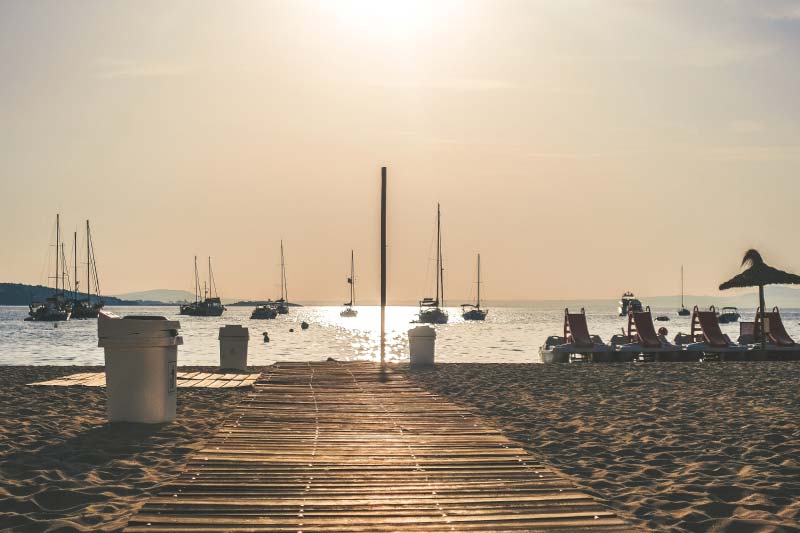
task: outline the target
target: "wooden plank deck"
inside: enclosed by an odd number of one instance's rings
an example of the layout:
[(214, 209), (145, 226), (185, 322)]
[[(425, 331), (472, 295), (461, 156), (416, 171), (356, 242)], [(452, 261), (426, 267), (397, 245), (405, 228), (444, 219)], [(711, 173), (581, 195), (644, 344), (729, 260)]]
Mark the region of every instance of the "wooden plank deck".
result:
[(180, 478), (163, 486), (128, 523), (127, 532), (247, 531), (308, 532), (335, 531), (544, 531), (630, 531), (635, 529), (608, 509), (543, 466), (469, 412), (411, 385), (403, 376), (389, 372), (385, 381), (379, 380), (378, 366), (371, 363), (277, 363), (256, 385), (255, 389), (235, 410), (203, 449), (193, 454)]
[[(250, 387), (254, 385), (261, 374), (257, 373), (243, 373), (239, 374), (225, 373), (208, 373), (192, 372), (184, 373), (178, 372), (177, 377), (177, 387), (182, 388), (231, 388)], [(27, 384), (31, 386), (73, 386), (102, 387), (106, 385), (104, 372), (73, 374), (46, 381)]]

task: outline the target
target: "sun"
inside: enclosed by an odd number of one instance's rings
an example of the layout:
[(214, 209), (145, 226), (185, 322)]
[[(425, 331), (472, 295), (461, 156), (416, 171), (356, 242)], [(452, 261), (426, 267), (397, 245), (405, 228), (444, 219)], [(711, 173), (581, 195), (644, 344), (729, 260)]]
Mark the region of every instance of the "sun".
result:
[(410, 40), (430, 32), (447, 27), (449, 17), (458, 11), (457, 2), (448, 0), (403, 0), (399, 1), (387, 0), (337, 0), (324, 3), (328, 11), (341, 23), (351, 31), (362, 33), (377, 37), (390, 38), (398, 40)]

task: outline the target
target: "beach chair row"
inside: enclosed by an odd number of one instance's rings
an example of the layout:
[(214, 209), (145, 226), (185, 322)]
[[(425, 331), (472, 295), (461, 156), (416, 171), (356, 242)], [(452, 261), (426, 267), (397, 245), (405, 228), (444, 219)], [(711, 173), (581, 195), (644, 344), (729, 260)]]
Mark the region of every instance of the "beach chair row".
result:
[[(563, 336), (549, 336), (539, 351), (542, 363), (565, 363), (575, 361), (609, 362), (656, 361), (692, 361), (709, 360), (734, 361), (761, 360), (800, 360), (800, 346), (787, 334), (777, 306), (770, 312), (763, 313), (764, 332), (762, 345), (761, 319), (751, 322), (740, 322), (740, 335), (736, 343), (722, 332), (716, 310), (712, 307), (706, 311), (695, 306), (692, 313), (690, 334), (678, 333), (671, 343), (666, 337), (666, 328), (656, 330), (649, 307), (642, 311), (629, 311), (627, 331), (613, 336), (607, 345), (599, 336), (590, 334), (584, 308), (578, 313), (571, 313), (565, 308)], [(759, 307), (755, 316), (760, 319), (761, 311)]]

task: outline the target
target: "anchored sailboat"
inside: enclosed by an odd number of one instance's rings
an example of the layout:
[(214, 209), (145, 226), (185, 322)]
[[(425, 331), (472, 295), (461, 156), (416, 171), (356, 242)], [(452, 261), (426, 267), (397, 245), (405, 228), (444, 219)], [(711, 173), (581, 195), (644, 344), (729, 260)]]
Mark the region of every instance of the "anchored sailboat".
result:
[(351, 270), (350, 275), (347, 279), (348, 285), (349, 283), (350, 295), (349, 302), (344, 304), (345, 308), (340, 312), (340, 316), (345, 317), (357, 317), (358, 311), (353, 308), (355, 295), (355, 291), (354, 287), (355, 283), (354, 270), (354, 253), (351, 249)]
[(481, 280), (480, 275), (480, 253), (477, 256), (477, 299), (475, 304), (462, 304), (462, 316), (464, 320), (477, 320), (481, 321), (485, 320), (488, 310), (481, 309), (480, 304), (480, 300), (481, 296), (480, 289)]
[[(46, 298), (44, 302), (32, 302), (29, 307), (29, 316), (24, 319), (27, 321), (65, 321), (70, 319), (72, 309), (70, 302), (65, 296), (66, 282), (66, 265), (60, 231), (60, 215), (57, 213), (56, 226), (55, 276), (51, 279), (55, 280), (54, 294), (50, 297)], [(61, 287), (59, 291), (59, 280), (61, 280)]]
[(288, 314), (289, 310), (288, 305), (288, 288), (286, 280), (284, 250), (282, 239), (280, 244), (281, 252), (281, 298), (273, 303), (278, 314)]
[(435, 298), (425, 298), (419, 302), (419, 322), (423, 323), (440, 324), (446, 324), (449, 318), (447, 312), (439, 306), (444, 306), (444, 283), (443, 274), (444, 270), (442, 258), (441, 229), (441, 212), (439, 204), (437, 204), (437, 246), (436, 269), (436, 294)]
[[(79, 299), (79, 285), (77, 277), (77, 235), (75, 235), (74, 249), (75, 265), (75, 270), (74, 297), (72, 301), (72, 318), (97, 318), (99, 312), (104, 306), (104, 302), (100, 297), (99, 277), (97, 271), (96, 261), (89, 220), (86, 220), (86, 261), (87, 266), (86, 279), (87, 283), (86, 288), (86, 299)], [(92, 281), (94, 281), (95, 297), (95, 302), (92, 301)]]
[(690, 316), (690, 311), (685, 307), (684, 302), (684, 274), (683, 265), (681, 265), (681, 307), (677, 313), (680, 316)]
[[(211, 265), (211, 258), (208, 259), (208, 283), (204, 285), (201, 300), (201, 295), (199, 277), (197, 266), (197, 257), (195, 256), (194, 264), (195, 270), (195, 302), (187, 304), (181, 305), (179, 313), (182, 315), (195, 316), (221, 316), (225, 308), (221, 303), (217, 293), (216, 286)], [(211, 292), (215, 295), (212, 297), (208, 296)]]

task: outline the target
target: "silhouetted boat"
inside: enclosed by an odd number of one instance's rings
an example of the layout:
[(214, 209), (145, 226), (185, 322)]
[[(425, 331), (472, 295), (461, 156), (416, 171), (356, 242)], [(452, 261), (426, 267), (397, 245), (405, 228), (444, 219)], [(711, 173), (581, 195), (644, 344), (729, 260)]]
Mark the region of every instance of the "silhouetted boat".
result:
[[(100, 297), (99, 279), (97, 271), (95, 256), (89, 221), (87, 219), (86, 224), (86, 257), (87, 271), (86, 299), (79, 299), (79, 284), (77, 278), (77, 235), (75, 235), (74, 245), (75, 269), (74, 296), (72, 300), (72, 318), (86, 319), (91, 318), (97, 318), (100, 310), (104, 307), (104, 302)], [(92, 280), (94, 280), (95, 296), (94, 303), (92, 300)]]
[(251, 314), (251, 319), (275, 319), (278, 313), (274, 305), (268, 304), (259, 305), (255, 307)]
[(419, 302), (419, 309), (418, 322), (422, 323), (441, 324), (448, 323), (448, 313), (439, 306), (444, 306), (444, 289), (442, 252), (441, 237), (441, 213), (439, 204), (437, 204), (437, 245), (436, 268), (436, 294), (435, 298), (425, 298)]
[(692, 313), (685, 307), (684, 300), (684, 276), (683, 265), (681, 265), (681, 307), (677, 312), (679, 316), (688, 316)]
[(462, 318), (465, 320), (476, 320), (481, 321), (485, 320), (488, 310), (481, 309), (480, 304), (480, 285), (481, 281), (480, 274), (480, 253), (477, 256), (477, 297), (475, 305), (469, 304), (462, 304)]
[(275, 301), (273, 304), (278, 314), (288, 314), (289, 310), (288, 305), (288, 288), (286, 280), (284, 250), (282, 239), (280, 244), (281, 252), (281, 298)]
[(351, 249), (351, 269), (350, 276), (346, 279), (349, 285), (350, 293), (350, 297), (349, 302), (344, 304), (345, 308), (340, 312), (340, 316), (345, 317), (357, 317), (358, 311), (353, 309), (355, 294), (354, 283), (355, 285), (354, 268), (354, 253)]
[[(197, 266), (197, 258), (195, 255), (195, 302), (187, 304), (181, 305), (179, 311), (181, 315), (196, 316), (221, 316), (225, 309), (218, 296), (211, 266), (211, 261), (210, 256), (208, 262), (208, 284), (204, 282), (204, 286), (201, 301), (201, 295), (199, 281), (199, 276)], [(209, 297), (209, 292), (213, 293), (215, 297)]]
[[(70, 319), (72, 310), (70, 300), (65, 296), (66, 276), (66, 265), (60, 233), (60, 215), (57, 213), (56, 229), (55, 277), (51, 278), (55, 280), (55, 286), (53, 295), (45, 299), (45, 302), (32, 302), (29, 306), (29, 316), (24, 319), (27, 321), (65, 321)], [(59, 291), (59, 279), (61, 282), (61, 287)]]
[(619, 316), (627, 316), (629, 311), (639, 312), (643, 311), (643, 307), (640, 301), (636, 298), (632, 292), (629, 291), (624, 293), (620, 301)]
[(740, 315), (736, 307), (723, 307), (719, 315), (719, 322), (723, 324), (725, 323), (738, 322)]

